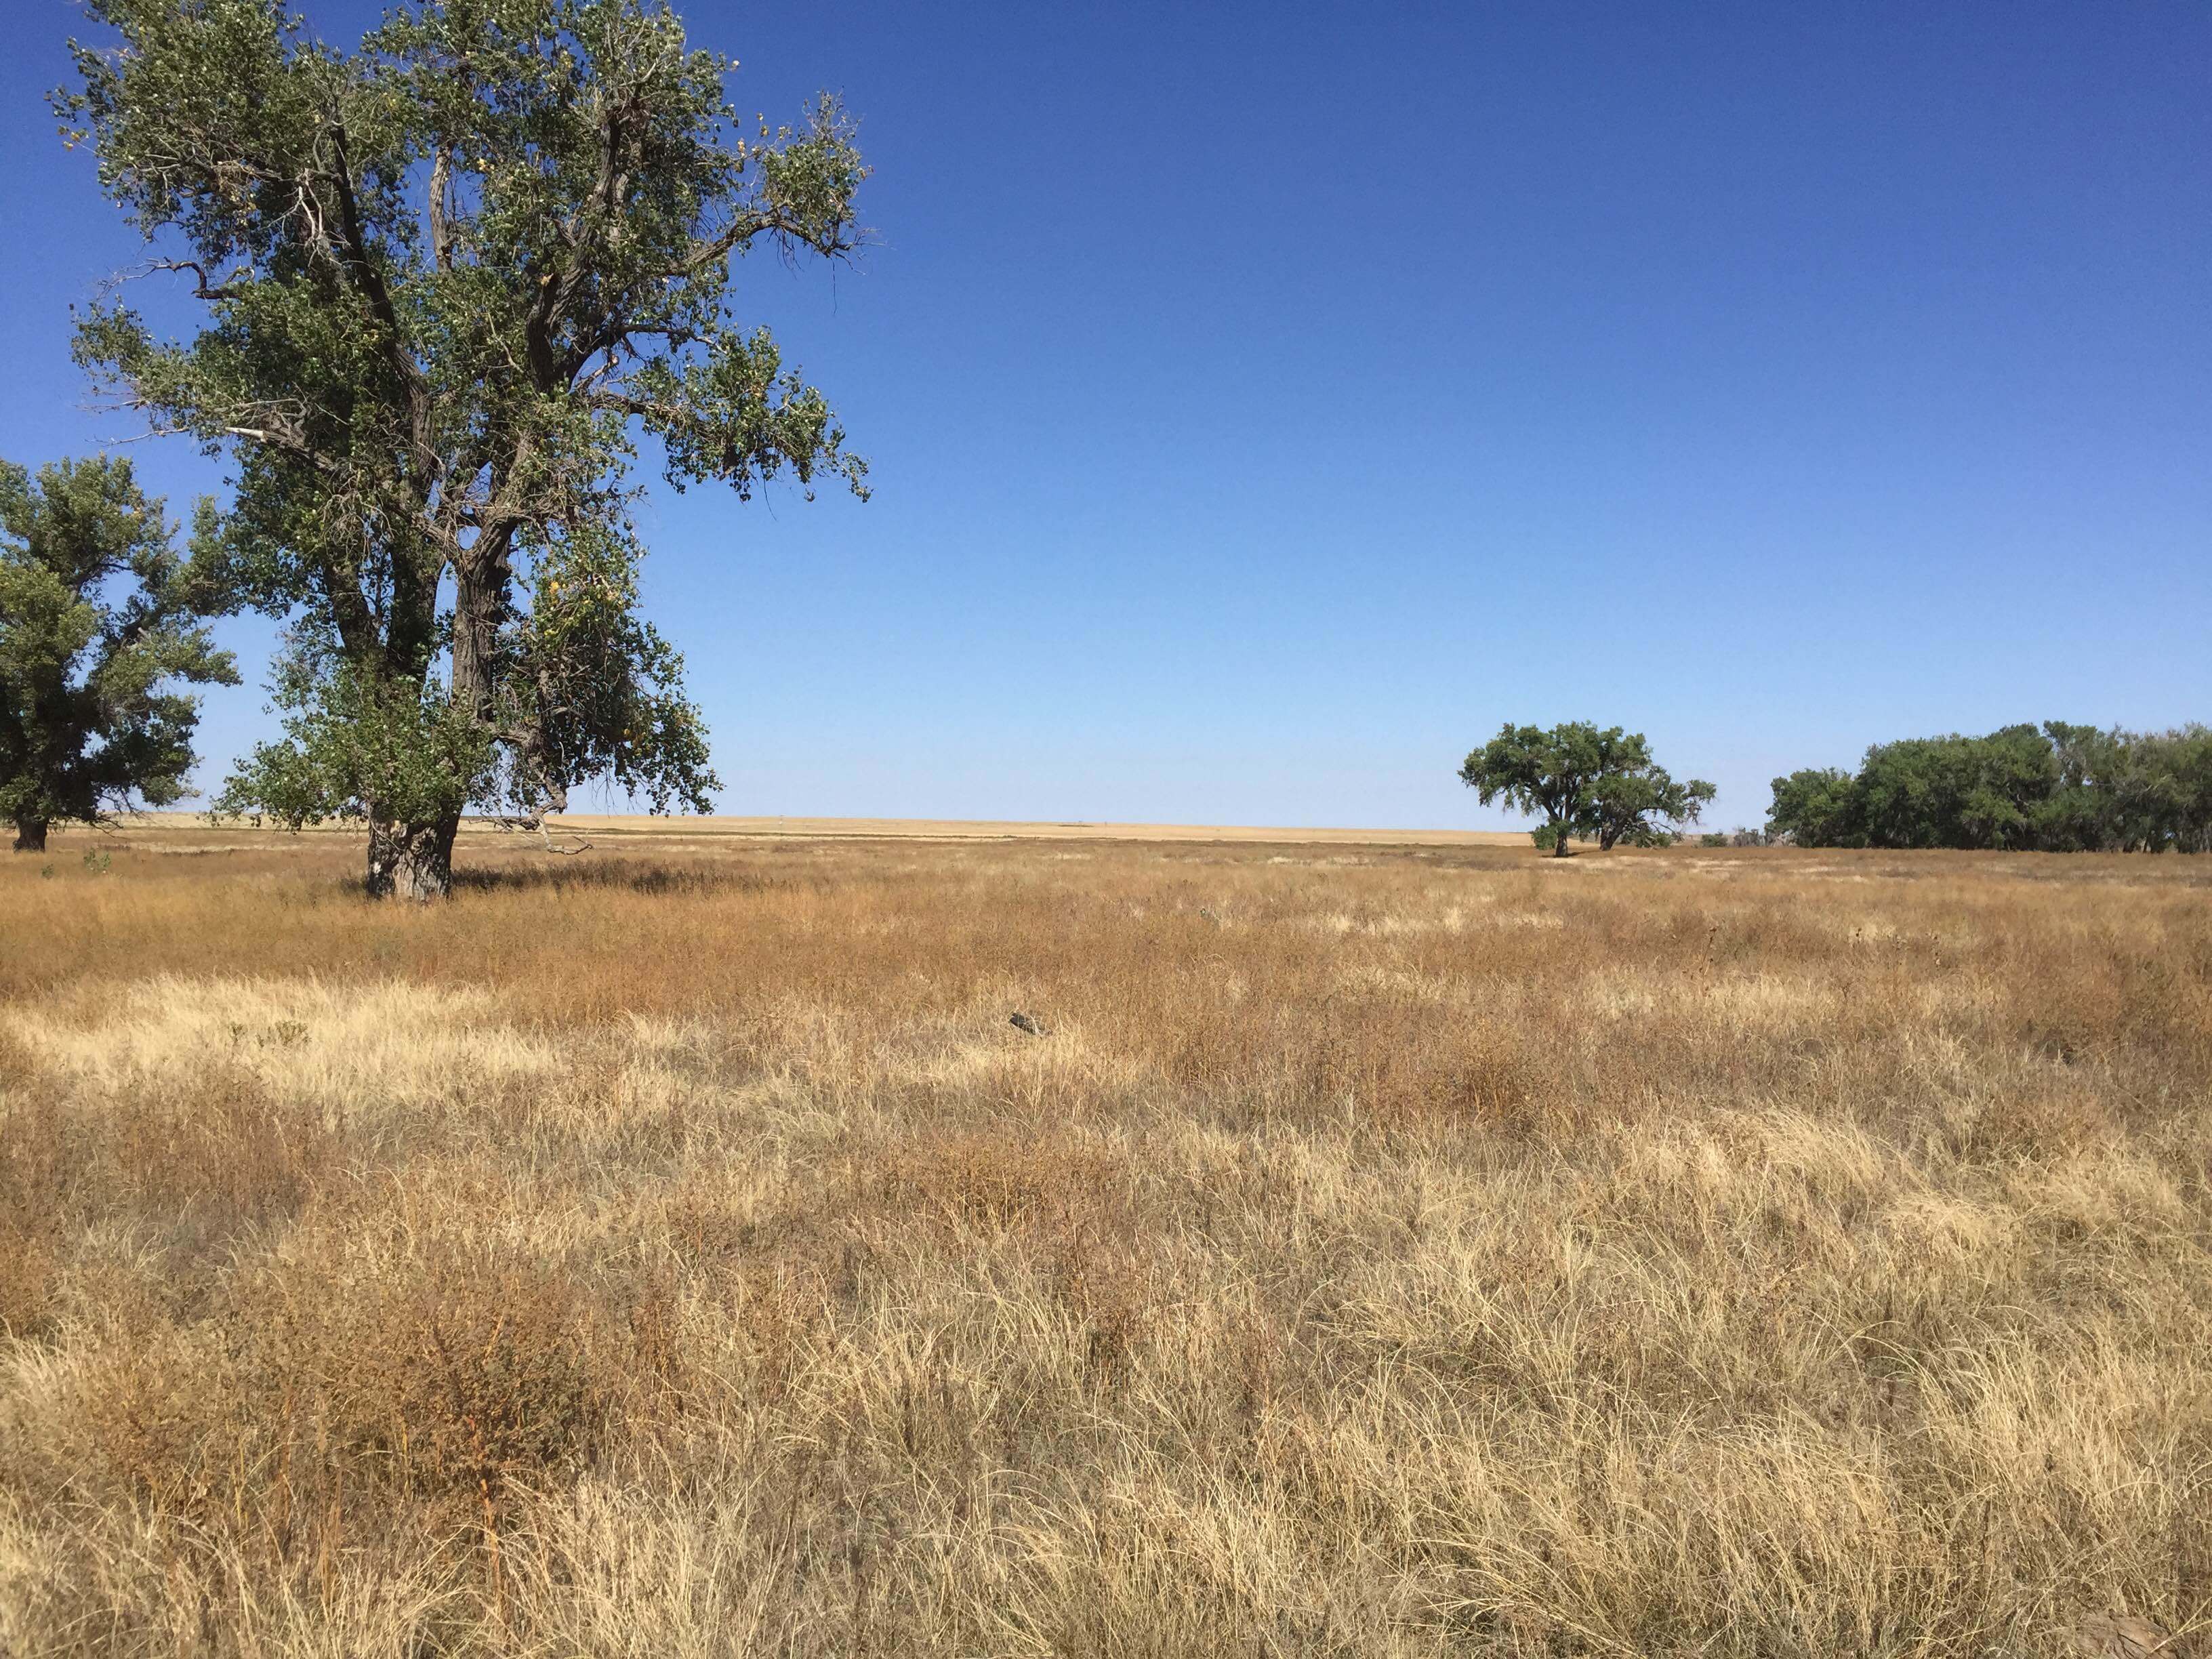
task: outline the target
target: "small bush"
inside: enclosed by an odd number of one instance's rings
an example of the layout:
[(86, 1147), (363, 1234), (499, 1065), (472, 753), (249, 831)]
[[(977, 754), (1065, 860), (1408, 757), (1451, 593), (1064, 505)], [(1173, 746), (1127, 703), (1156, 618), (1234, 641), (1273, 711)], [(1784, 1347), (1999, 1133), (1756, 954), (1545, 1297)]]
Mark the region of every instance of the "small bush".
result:
[(574, 1478), (598, 1448), (614, 1391), (605, 1323), (573, 1282), (544, 1268), (449, 1257), (324, 1309), (296, 1310), (282, 1351), (288, 1385), (306, 1387), (322, 1404), (321, 1432), (356, 1470), (419, 1493), (463, 1495), (498, 1505), (515, 1486), (534, 1488)]

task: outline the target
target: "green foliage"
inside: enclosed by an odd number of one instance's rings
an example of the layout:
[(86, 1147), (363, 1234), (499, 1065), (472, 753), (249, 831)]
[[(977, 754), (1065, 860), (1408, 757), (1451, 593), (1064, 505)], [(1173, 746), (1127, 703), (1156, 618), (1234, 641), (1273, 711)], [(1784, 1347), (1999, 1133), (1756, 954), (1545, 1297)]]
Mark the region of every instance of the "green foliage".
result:
[[(140, 491), (128, 461), (104, 457), (44, 466), (34, 479), (24, 468), (0, 462), (0, 817), (39, 832), (23, 838), (33, 845), (48, 822), (95, 823), (134, 797), (158, 806), (185, 793), (198, 702), (179, 685), (238, 683), (230, 654), (216, 649), (198, 617), (210, 595), (204, 568), (173, 550), (176, 528), (166, 519), (163, 502)], [(212, 532), (212, 518), (204, 507), (203, 532)]]
[(1772, 781), (1773, 797), (1767, 825), (1769, 835), (1808, 847), (1862, 847), (1867, 844), (1861, 808), (1850, 775), (1839, 770), (1807, 769)]
[(2163, 733), (2136, 734), (2052, 721), (2041, 727), (2019, 724), (1982, 737), (1952, 735), (1874, 746), (1855, 776), (1837, 770), (1802, 771), (1774, 781), (1768, 833), (1802, 846), (2051, 850), (2212, 850), (2212, 731), (2197, 725)]
[(266, 815), (291, 828), (330, 818), (363, 818), (372, 801), (393, 822), (427, 824), (459, 812), (468, 800), (486, 795), (495, 762), (491, 735), (451, 701), (441, 681), (377, 677), (355, 667), (311, 630), (295, 629), (278, 660), (271, 689), (273, 702), (283, 714), (283, 740), (259, 746), (243, 761), (212, 805), (217, 814)]
[(1978, 739), (1955, 736), (1903, 741), (1870, 749), (1854, 782), (1854, 797), (1869, 844), (1886, 847), (2017, 847), (2029, 844), (2030, 812), (2049, 794), (2057, 778), (2051, 747), (2033, 726), (2014, 726)]
[[(681, 693), (682, 659), (651, 625), (637, 617), (637, 548), (628, 538), (594, 533), (588, 526), (582, 533), (554, 537), (533, 551), (531, 606), (505, 636), (510, 656), (501, 665), (501, 726), (537, 735), (528, 754), (537, 783), (564, 791), (590, 776), (607, 772), (626, 792), (644, 795), (656, 812), (677, 804), (702, 813), (712, 809), (707, 794), (718, 785), (708, 766), (706, 732), (697, 710)], [(520, 793), (526, 785), (515, 780), (507, 793)]]
[(1506, 724), (1490, 743), (1467, 756), (1458, 775), (1486, 806), (1498, 799), (1524, 814), (1543, 813), (1547, 822), (1533, 833), (1538, 847), (1564, 857), (1571, 836), (1595, 838), (1604, 851), (1626, 840), (1630, 845), (1665, 845), (1673, 839), (1668, 823), (1693, 823), (1716, 792), (1712, 784), (1697, 779), (1677, 783), (1652, 757), (1644, 735), (1571, 721), (1549, 729)]
[(1466, 757), (1459, 775), (1463, 784), (1476, 790), (1480, 803), (1486, 807), (1498, 800), (1522, 813), (1544, 815), (1552, 851), (1565, 855), (1564, 832), (1574, 827), (1589, 811), (1588, 790), (1604, 763), (1602, 733), (1588, 723), (1569, 723), (1548, 729), (1506, 723), (1494, 739)]
[(1650, 757), (1644, 738), (1638, 733), (1622, 742), (1613, 763), (1596, 779), (1591, 788), (1590, 818), (1601, 849), (1607, 850), (1621, 840), (1637, 847), (1670, 845), (1674, 836), (1662, 826), (1667, 823), (1694, 823), (1717, 793), (1714, 784), (1701, 780), (1677, 781)]
[(295, 645), (276, 686), (287, 735), (240, 770), (225, 801), (296, 822), (336, 814), (411, 823), (421, 811), (449, 820), (465, 804), (547, 808), (586, 776), (610, 775), (660, 809), (702, 805), (716, 785), (677, 656), (638, 616), (632, 471), (641, 437), (655, 441), (672, 485), (717, 479), (744, 497), (770, 478), (836, 482), (864, 495), (865, 473), (823, 397), (787, 366), (772, 337), (735, 319), (733, 261), (756, 249), (846, 258), (861, 240), (853, 204), (866, 170), (836, 102), (818, 100), (799, 127), (740, 135), (723, 88), (731, 60), (690, 46), (678, 17), (651, 0), (422, 0), (398, 7), (350, 52), (323, 44), (268, 0), (86, 0), (118, 44), (75, 46), (80, 82), (56, 107), (99, 151), (104, 186), (142, 231), (188, 252), (158, 268), (188, 274), (207, 322), (188, 340), (161, 339), (128, 305), (104, 302), (81, 320), (77, 356), (120, 402), (234, 459), (238, 501), (217, 545), (221, 580), (240, 604), (289, 619)]

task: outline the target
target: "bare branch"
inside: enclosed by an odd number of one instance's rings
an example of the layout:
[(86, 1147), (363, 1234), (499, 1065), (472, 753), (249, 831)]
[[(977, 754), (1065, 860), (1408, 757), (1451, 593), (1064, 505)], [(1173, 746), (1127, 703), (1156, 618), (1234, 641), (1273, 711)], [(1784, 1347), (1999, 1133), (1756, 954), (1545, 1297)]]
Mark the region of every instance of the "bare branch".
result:
[(454, 228), (450, 214), (452, 152), (449, 147), (441, 144), (434, 161), (428, 189), (428, 213), (429, 238), (434, 264), (441, 270), (451, 271), (453, 264)]
[(548, 824), (544, 812), (489, 815), (481, 821), (505, 832), (534, 834), (539, 836), (543, 850), (550, 854), (565, 856), (573, 856), (592, 849), (592, 842), (580, 832), (563, 829), (563, 843), (555, 842), (552, 826)]
[(204, 301), (220, 301), (241, 297), (246, 289), (227, 282), (211, 283), (203, 264), (195, 260), (161, 258), (150, 261), (138, 275), (191, 272), (197, 281), (192, 297)]

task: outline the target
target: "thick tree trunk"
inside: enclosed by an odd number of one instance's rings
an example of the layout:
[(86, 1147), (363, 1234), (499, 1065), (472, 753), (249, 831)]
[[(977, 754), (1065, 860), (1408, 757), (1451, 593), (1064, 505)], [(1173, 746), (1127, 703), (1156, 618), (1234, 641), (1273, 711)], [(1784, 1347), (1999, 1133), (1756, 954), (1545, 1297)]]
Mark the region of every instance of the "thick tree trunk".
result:
[(1567, 820), (1558, 821), (1552, 857), (1563, 858), (1570, 855), (1568, 844), (1571, 825)]
[(492, 663), (498, 642), (498, 624), (505, 592), (504, 572), (494, 562), (479, 553), (457, 566), (457, 597), (453, 619), (451, 692), (453, 703), (481, 722), (491, 719), (493, 700)]
[(13, 849), (18, 853), (44, 853), (46, 848), (47, 823), (45, 819), (19, 818), (15, 820), (15, 837)]
[(450, 892), (452, 851), (459, 821), (457, 815), (430, 823), (406, 823), (373, 817), (370, 824), (367, 891), (372, 898), (392, 897), (422, 902), (447, 896)]

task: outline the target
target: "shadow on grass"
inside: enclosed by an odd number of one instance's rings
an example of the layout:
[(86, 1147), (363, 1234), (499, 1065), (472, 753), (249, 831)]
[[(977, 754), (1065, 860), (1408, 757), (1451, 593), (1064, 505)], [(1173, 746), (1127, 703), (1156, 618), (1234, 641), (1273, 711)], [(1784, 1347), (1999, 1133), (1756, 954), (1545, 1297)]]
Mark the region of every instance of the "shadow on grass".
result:
[(581, 890), (617, 891), (640, 895), (699, 896), (754, 893), (821, 884), (817, 880), (706, 866), (641, 865), (630, 860), (593, 860), (587, 857), (547, 865), (500, 868), (467, 867), (455, 870), (451, 881), (454, 895)]

